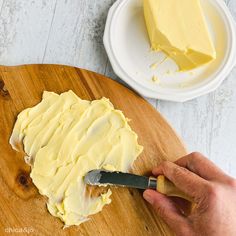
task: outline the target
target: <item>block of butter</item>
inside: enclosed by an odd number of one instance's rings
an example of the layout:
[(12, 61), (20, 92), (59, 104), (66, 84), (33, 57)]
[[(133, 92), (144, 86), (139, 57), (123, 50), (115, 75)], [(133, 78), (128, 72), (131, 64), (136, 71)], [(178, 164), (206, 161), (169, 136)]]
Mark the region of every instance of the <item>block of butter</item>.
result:
[(143, 0), (144, 10), (144, 14), (152, 50), (158, 51), (159, 50), (164, 51), (168, 56), (174, 60), (179, 67), (180, 72), (193, 69), (205, 64), (215, 59), (216, 57), (216, 52), (210, 36), (199, 0)]

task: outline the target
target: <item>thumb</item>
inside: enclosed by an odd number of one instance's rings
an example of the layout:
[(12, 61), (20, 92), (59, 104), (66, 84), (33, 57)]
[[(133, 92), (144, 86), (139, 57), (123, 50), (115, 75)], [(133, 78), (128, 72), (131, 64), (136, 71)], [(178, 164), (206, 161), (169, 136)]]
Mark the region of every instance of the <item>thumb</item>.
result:
[(150, 203), (156, 211), (158, 214), (166, 223), (175, 233), (183, 233), (187, 231), (188, 227), (188, 222), (186, 217), (182, 215), (176, 207), (174, 203), (171, 199), (164, 195), (154, 190), (149, 189), (144, 191), (143, 195), (144, 199)]

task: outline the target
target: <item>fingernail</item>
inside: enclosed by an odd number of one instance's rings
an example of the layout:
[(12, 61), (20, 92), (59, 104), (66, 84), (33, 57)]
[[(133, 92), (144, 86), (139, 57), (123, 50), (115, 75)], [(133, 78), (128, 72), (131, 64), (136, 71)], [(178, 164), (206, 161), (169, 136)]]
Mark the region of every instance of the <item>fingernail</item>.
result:
[(143, 194), (144, 199), (151, 204), (153, 204), (153, 199), (149, 192), (150, 191), (145, 191)]

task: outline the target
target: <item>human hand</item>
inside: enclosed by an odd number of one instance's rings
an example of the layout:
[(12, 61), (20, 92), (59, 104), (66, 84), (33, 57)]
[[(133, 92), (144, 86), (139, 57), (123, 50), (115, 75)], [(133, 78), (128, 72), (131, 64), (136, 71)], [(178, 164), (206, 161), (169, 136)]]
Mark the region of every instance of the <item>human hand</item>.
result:
[(224, 235), (227, 236), (236, 235), (236, 180), (226, 174), (200, 153), (192, 153), (181, 158), (174, 163), (166, 161), (152, 170), (153, 176), (162, 175), (166, 176), (171, 181), (182, 191), (193, 199), (194, 203), (193, 207), (188, 215), (184, 215), (174, 200), (154, 190), (149, 189), (144, 191), (143, 197), (151, 204), (160, 216), (175, 233), (178, 236), (220, 236)]

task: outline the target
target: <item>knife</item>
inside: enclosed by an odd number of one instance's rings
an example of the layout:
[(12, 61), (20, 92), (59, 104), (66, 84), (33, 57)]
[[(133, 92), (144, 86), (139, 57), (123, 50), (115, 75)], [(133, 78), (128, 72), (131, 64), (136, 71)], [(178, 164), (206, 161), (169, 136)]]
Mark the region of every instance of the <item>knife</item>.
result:
[(166, 195), (168, 196), (172, 196), (179, 197), (192, 202), (192, 198), (188, 196), (177, 188), (174, 184), (162, 175), (160, 175), (156, 178), (143, 176), (127, 173), (119, 172), (118, 171), (112, 172), (103, 170), (99, 169), (101, 170), (92, 170), (87, 173), (84, 178), (84, 182), (89, 185), (98, 185), (102, 186), (107, 185), (111, 185), (124, 187), (128, 187), (140, 189), (154, 189), (161, 193)]

